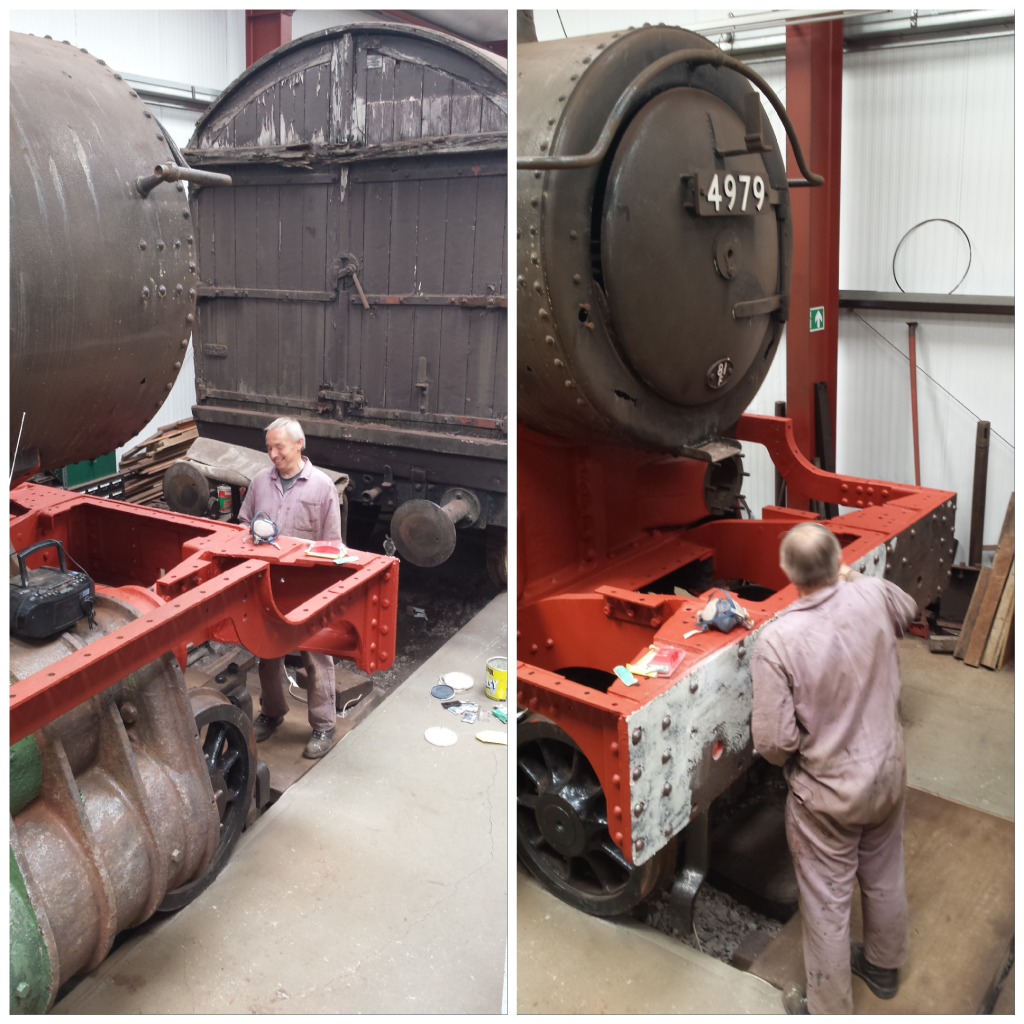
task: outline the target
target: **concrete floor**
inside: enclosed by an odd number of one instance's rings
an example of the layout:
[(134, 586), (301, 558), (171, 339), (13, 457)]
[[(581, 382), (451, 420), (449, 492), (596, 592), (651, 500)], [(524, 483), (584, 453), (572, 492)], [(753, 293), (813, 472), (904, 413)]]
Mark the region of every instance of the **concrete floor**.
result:
[[(482, 728), (504, 731), (483, 691), (485, 660), (506, 653), (507, 596), (503, 593), (487, 606), (294, 786), (241, 838), (233, 856), (215, 883), (184, 910), (143, 927), (53, 1009), (63, 1013), (499, 1013), (502, 1007), (508, 925), (507, 870), (507, 747), (475, 740)], [(428, 694), (442, 672), (468, 671), (477, 681), (471, 695), (487, 717), (474, 726), (460, 722)], [(424, 741), (425, 728), (446, 725), (459, 735), (456, 745), (440, 749)]]
[[(518, 1008), (520, 1013), (598, 1012), (609, 1013), (648, 1012), (782, 1013), (781, 993), (766, 982), (703, 955), (629, 919), (601, 920), (574, 910), (552, 896), (520, 866), (518, 872)], [(1012, 665), (999, 672), (969, 668), (949, 655), (932, 655), (925, 640), (910, 637), (898, 642), (903, 683), (902, 710), (908, 761), (909, 784), (1012, 820), (1014, 788), (1014, 671)]]
[(971, 668), (949, 655), (932, 654), (923, 638), (907, 638), (899, 642), (902, 681), (902, 715), (907, 753), (908, 784), (1013, 820), (1014, 812), (1014, 671), (1012, 664), (997, 672), (982, 668)]

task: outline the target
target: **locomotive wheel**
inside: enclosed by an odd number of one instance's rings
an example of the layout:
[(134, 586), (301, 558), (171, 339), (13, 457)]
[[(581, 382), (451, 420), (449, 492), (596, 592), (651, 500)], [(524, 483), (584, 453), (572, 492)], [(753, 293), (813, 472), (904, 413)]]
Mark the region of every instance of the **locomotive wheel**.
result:
[(165, 912), (177, 910), (187, 905), (207, 888), (227, 862), (246, 823), (255, 790), (257, 771), (256, 742), (252, 722), (241, 710), (216, 691), (200, 689), (190, 695), (207, 767), (220, 818), (220, 838), (212, 859), (201, 875), (177, 889), (168, 892), (158, 909)]
[(606, 803), (603, 790), (589, 761), (568, 734), (541, 716), (530, 715), (517, 724), (517, 820), (519, 856), (527, 867), (557, 897), (584, 912), (601, 917), (628, 913), (654, 891), (674, 865), (675, 846), (674, 842), (639, 867), (629, 863), (608, 832)]

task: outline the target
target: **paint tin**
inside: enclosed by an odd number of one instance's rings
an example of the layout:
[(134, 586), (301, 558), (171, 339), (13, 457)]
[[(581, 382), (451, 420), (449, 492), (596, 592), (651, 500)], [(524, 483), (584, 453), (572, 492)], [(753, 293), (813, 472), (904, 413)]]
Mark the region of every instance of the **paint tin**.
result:
[(507, 696), (507, 658), (503, 657), (490, 658), (486, 663), (486, 674), (485, 693), (488, 698), (497, 701), (505, 701)]
[(219, 484), (217, 489), (218, 501), (220, 511), (231, 511), (231, 489), (230, 485)]

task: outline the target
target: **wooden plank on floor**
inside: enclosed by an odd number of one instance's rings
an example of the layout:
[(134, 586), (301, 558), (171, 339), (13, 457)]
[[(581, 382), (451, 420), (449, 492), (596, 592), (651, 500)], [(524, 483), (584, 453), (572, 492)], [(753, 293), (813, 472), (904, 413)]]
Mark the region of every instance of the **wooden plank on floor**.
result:
[(954, 657), (961, 660), (965, 657), (968, 646), (988, 584), (991, 571), (991, 567), (983, 566), (980, 571), (954, 653)]
[(1014, 494), (1011, 494), (1008, 507), (993, 563), (989, 583), (982, 600), (971, 636), (968, 642), (964, 659), (965, 664), (975, 667), (979, 665), (1014, 556)]
[[(900, 973), (900, 990), (892, 1000), (876, 999), (861, 979), (853, 978), (854, 1013), (976, 1013), (990, 989), (995, 973), (1003, 963), (1014, 934), (1014, 822), (908, 786), (904, 838), (906, 884), (910, 918), (910, 945), (907, 963)], [(781, 990), (791, 981), (805, 984), (800, 913), (796, 914), (749, 970)], [(858, 889), (851, 910), (851, 939), (861, 941), (862, 921)]]
[(1011, 562), (1009, 573), (997, 609), (985, 648), (981, 658), (981, 664), (985, 667), (993, 669), (998, 668), (1008, 637), (1008, 631), (1014, 612), (1015, 562)]

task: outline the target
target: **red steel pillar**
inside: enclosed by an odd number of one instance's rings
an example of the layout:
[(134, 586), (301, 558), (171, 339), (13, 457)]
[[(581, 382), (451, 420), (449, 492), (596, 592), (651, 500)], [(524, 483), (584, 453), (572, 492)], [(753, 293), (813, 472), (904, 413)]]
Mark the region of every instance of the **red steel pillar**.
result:
[(246, 10), (246, 56), (247, 68), (267, 54), (292, 40), (292, 20), (293, 10)]
[[(819, 456), (825, 466), (824, 454), (816, 450), (814, 384), (827, 382), (833, 439), (835, 435), (838, 316), (838, 287), (843, 29), (842, 19), (787, 27), (786, 54), (786, 106), (811, 171), (824, 176), (825, 184), (816, 188), (799, 187), (791, 190), (793, 229), (793, 267), (790, 312), (787, 327), (787, 414), (792, 418), (796, 444), (810, 461)], [(787, 502), (790, 508), (808, 509), (808, 496), (790, 490)], [(787, 144), (787, 169), (789, 178), (800, 178), (791, 147)]]

